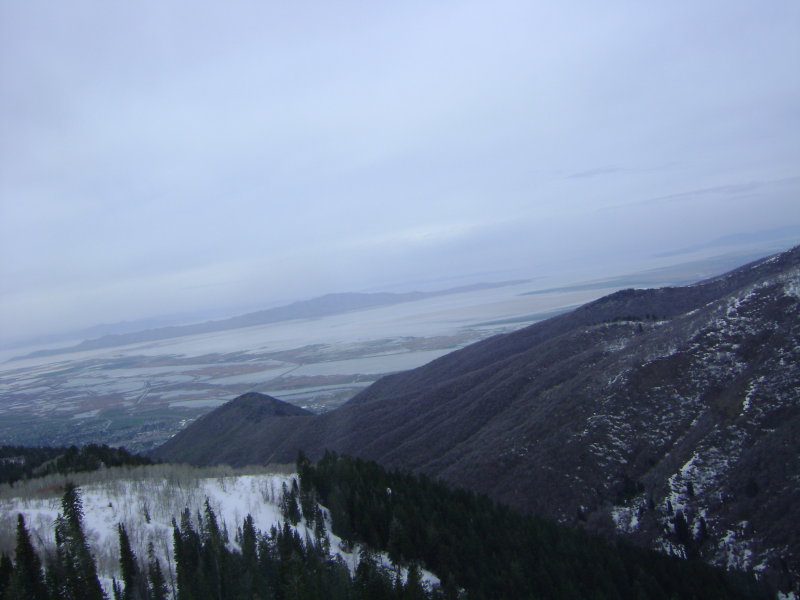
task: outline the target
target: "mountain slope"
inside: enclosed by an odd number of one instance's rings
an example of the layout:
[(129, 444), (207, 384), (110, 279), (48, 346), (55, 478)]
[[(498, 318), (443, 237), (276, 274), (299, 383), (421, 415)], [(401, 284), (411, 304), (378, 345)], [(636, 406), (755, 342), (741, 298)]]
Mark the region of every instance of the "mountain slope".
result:
[[(414, 370), (381, 379), (339, 409), (278, 430), (254, 430), (247, 462), (267, 459), (290, 460), (301, 447), (313, 458), (328, 448), (377, 460), (386, 466), (411, 468), (490, 495), (512, 506), (597, 530), (618, 531), (646, 545), (732, 567), (757, 568), (775, 577), (800, 579), (800, 536), (794, 524), (800, 520), (800, 349), (800, 247), (687, 287), (621, 291), (564, 314), (513, 333), (487, 339)], [(165, 447), (158, 455), (169, 459), (173, 451)], [(223, 449), (210, 462), (221, 459)]]
[(195, 464), (211, 464), (222, 463), (243, 465), (269, 461), (272, 457), (267, 456), (252, 460), (253, 441), (261, 436), (272, 437), (284, 437), (287, 432), (301, 425), (303, 421), (314, 415), (310, 412), (262, 393), (251, 392), (242, 395), (200, 418), (189, 427), (178, 433), (157, 450), (160, 455), (169, 456), (171, 461)]

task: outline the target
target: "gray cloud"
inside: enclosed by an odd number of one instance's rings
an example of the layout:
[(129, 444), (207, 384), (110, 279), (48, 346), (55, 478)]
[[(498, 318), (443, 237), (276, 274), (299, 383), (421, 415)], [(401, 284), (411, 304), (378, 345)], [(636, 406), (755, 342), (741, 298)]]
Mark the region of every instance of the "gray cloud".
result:
[(596, 266), (699, 244), (705, 239), (799, 222), (800, 84), (796, 76), (798, 5), (788, 0), (765, 7), (746, 2), (710, 2), (690, 7), (620, 2), (558, 6), (515, 1), (378, 4), (305, 2), (286, 5), (241, 0), (224, 5), (180, 0), (166, 5), (116, 4), (81, 0), (67, 4), (2, 3), (0, 13), (0, 329), (9, 338), (108, 321), (216, 307), (251, 305), (325, 292), (512, 271), (533, 275), (577, 265)]

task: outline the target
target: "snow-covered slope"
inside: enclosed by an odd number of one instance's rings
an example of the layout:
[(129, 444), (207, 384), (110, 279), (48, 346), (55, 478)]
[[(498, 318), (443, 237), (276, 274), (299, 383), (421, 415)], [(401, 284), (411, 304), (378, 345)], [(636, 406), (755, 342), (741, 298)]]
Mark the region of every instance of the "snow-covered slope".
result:
[[(281, 500), (284, 487), (290, 488), (297, 475), (293, 473), (259, 472), (237, 472), (227, 469), (195, 469), (179, 466), (160, 466), (132, 469), (114, 469), (97, 473), (75, 475), (69, 478), (79, 484), (84, 512), (84, 529), (95, 557), (102, 582), (109, 592), (112, 577), (120, 579), (117, 524), (124, 523), (133, 549), (139, 559), (146, 557), (148, 542), (152, 542), (171, 588), (175, 574), (172, 520), (180, 521), (180, 515), (187, 507), (192, 515), (204, 514), (206, 499), (217, 516), (220, 528), (228, 534), (229, 544), (236, 549), (236, 532), (247, 515), (251, 515), (256, 529), (264, 533), (282, 526)], [(17, 513), (24, 516), (34, 544), (43, 553), (55, 548), (53, 524), (61, 510), (61, 485), (64, 479), (44, 478), (0, 490), (0, 531), (9, 532), (8, 536), (0, 536), (0, 553), (13, 554)], [(339, 556), (353, 573), (359, 562), (360, 546), (349, 547), (331, 532), (329, 515), (323, 506), (331, 555)], [(294, 528), (302, 539), (314, 539), (314, 531), (302, 520)], [(387, 569), (397, 568), (402, 578), (406, 576), (406, 570), (392, 565), (387, 556), (378, 554), (375, 558)], [(432, 573), (422, 570), (422, 579), (430, 586), (440, 581)]]

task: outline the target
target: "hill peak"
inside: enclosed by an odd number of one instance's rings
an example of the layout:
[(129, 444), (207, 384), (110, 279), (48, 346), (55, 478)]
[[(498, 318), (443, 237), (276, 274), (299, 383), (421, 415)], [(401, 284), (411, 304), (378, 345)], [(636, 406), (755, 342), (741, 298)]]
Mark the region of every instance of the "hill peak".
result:
[(253, 464), (264, 460), (264, 456), (253, 457), (253, 451), (261, 446), (257, 441), (262, 436), (267, 439), (285, 436), (314, 414), (311, 412), (268, 395), (256, 392), (248, 392), (216, 408), (173, 437), (154, 452), (155, 456), (169, 456), (172, 462), (227, 464)]
[(216, 413), (224, 413), (232, 411), (241, 412), (245, 412), (249, 418), (260, 420), (269, 417), (308, 416), (313, 414), (311, 412), (263, 393), (255, 392), (247, 392), (224, 404), (214, 411)]

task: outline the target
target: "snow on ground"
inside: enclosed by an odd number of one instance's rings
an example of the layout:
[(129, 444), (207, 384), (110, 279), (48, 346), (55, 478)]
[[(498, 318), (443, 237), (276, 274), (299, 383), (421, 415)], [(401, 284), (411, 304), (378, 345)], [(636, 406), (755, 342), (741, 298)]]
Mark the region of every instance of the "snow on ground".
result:
[(623, 533), (633, 533), (639, 528), (639, 516), (644, 510), (646, 501), (643, 497), (639, 497), (631, 506), (614, 506), (611, 510), (611, 517), (615, 524), (616, 530)]
[(752, 566), (752, 561), (753, 553), (748, 547), (746, 539), (742, 539), (745, 531), (748, 525), (747, 521), (743, 521), (736, 524), (735, 529), (729, 529), (725, 534), (720, 545), (721, 549), (725, 556), (725, 560), (722, 564), (729, 570), (745, 570)]
[(796, 298), (796, 299), (800, 300), (800, 280), (796, 279), (788, 281), (784, 284), (784, 289), (785, 295)]
[[(172, 560), (172, 520), (180, 521), (181, 512), (187, 507), (193, 516), (204, 513), (206, 499), (215, 512), (221, 529), (227, 532), (230, 544), (235, 547), (236, 532), (248, 514), (252, 516), (256, 529), (267, 534), (271, 527), (281, 528), (283, 520), (280, 505), (284, 485), (289, 489), (297, 474), (267, 473), (195, 477), (170, 467), (152, 467), (123, 471), (119, 479), (89, 482), (80, 485), (84, 514), (84, 528), (98, 564), (98, 572), (108, 587), (112, 577), (120, 578), (118, 559), (118, 524), (123, 523), (127, 530), (133, 550), (140, 559), (146, 558), (148, 542), (152, 542), (168, 579), (174, 576), (175, 566)], [(25, 492), (25, 497), (13, 496), (15, 488), (6, 488), (0, 496), (0, 531), (15, 532), (17, 513), (23, 514), (33, 542), (41, 550), (54, 549), (53, 524), (61, 510), (61, 488), (51, 482), (41, 498)], [(347, 550), (341, 539), (330, 532), (330, 516), (323, 507), (331, 554), (340, 557), (354, 574), (362, 547), (357, 545)], [(295, 528), (302, 539), (314, 539), (314, 532), (301, 521)], [(439, 584), (438, 577), (421, 569), (422, 580), (430, 586)], [(385, 553), (376, 554), (377, 562), (390, 569), (394, 568)], [(0, 552), (13, 553), (13, 535), (0, 541), (11, 547), (0, 547)], [(407, 577), (407, 570), (400, 569), (401, 578)]]
[[(171, 563), (172, 545), (172, 518), (180, 520), (180, 514), (187, 506), (193, 515), (202, 514), (206, 497), (228, 531), (231, 540), (247, 514), (251, 514), (258, 529), (267, 531), (281, 520), (279, 504), (283, 484), (291, 485), (292, 476), (279, 474), (246, 475), (230, 477), (208, 477), (194, 480), (167, 474), (161, 477), (113, 480), (82, 485), (80, 489), (84, 510), (85, 531), (95, 554), (101, 574), (118, 576), (118, 544), (117, 523), (123, 523), (127, 528), (133, 549), (140, 558), (146, 556), (147, 543), (151, 541), (163, 562)], [(17, 513), (23, 513), (32, 537), (40, 548), (54, 548), (53, 523), (61, 510), (59, 490), (55, 495), (34, 499), (8, 498), (0, 500), (0, 511), (3, 529), (13, 530)]]

